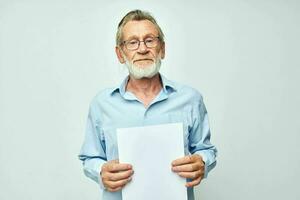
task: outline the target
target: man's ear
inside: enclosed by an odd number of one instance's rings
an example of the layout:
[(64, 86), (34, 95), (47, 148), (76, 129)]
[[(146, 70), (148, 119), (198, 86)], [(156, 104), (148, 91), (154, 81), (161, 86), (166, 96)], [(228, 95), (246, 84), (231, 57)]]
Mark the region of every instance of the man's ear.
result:
[(164, 59), (165, 55), (165, 43), (164, 41), (161, 45), (161, 59)]
[(116, 46), (115, 49), (116, 54), (120, 63), (122, 64), (125, 63), (125, 57), (124, 59), (123, 55), (121, 51), (122, 51), (120, 47), (118, 46)]

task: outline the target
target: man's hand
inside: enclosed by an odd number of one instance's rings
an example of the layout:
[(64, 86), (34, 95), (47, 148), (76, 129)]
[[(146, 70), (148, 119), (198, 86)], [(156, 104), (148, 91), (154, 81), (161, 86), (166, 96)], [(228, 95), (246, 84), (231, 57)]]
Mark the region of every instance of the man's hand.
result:
[(131, 181), (133, 172), (132, 167), (130, 164), (120, 164), (118, 160), (113, 160), (104, 164), (101, 169), (100, 175), (102, 179), (103, 184), (106, 189), (111, 192), (115, 192), (121, 189), (130, 181)]
[(192, 179), (192, 181), (186, 183), (186, 187), (192, 187), (198, 185), (201, 181), (204, 175), (204, 173), (205, 167), (204, 169), (205, 164), (201, 156), (197, 154), (193, 154), (193, 155), (186, 156), (175, 160), (172, 162), (172, 170), (182, 177)]

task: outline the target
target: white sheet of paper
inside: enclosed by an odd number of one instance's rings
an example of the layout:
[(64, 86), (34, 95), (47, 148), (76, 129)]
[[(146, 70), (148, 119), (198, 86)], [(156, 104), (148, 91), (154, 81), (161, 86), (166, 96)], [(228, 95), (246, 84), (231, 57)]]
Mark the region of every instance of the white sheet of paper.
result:
[(171, 124), (166, 124), (150, 126), (117, 129), (117, 134), (119, 157), (120, 163), (129, 163), (133, 166), (134, 174), (131, 181), (122, 189), (122, 200), (128, 200), (138, 199), (147, 200), (187, 200), (187, 190), (185, 186), (186, 179), (180, 177), (171, 170), (171, 162), (176, 159), (184, 156), (183, 126), (182, 123), (173, 123)]

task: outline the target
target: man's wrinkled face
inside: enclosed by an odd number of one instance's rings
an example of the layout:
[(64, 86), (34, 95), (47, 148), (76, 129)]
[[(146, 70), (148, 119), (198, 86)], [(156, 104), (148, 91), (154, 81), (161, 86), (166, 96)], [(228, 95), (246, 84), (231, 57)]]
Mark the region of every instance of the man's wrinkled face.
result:
[[(119, 47), (116, 48), (116, 52), (118, 56), (119, 61), (126, 64), (129, 70), (129, 72), (133, 77), (138, 79), (145, 77), (150, 78), (158, 72), (160, 65), (161, 61), (164, 57), (164, 45), (158, 39), (157, 46), (153, 47), (147, 47), (144, 42), (140, 42), (139, 47), (133, 50), (132, 49), (128, 49), (124, 43)], [(158, 31), (153, 23), (147, 20), (140, 21), (130, 21), (124, 26), (122, 31), (123, 35), (122, 36), (122, 40), (127, 42), (132, 41), (148, 41), (149, 38), (154, 38), (158, 37)]]

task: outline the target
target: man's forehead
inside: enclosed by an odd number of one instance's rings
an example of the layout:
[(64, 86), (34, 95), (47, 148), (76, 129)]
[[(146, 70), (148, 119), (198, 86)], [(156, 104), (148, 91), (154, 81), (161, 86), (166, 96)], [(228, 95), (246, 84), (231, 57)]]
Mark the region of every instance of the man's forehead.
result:
[(149, 35), (153, 35), (156, 36), (158, 35), (158, 31), (156, 27), (151, 21), (147, 20), (142, 20), (138, 21), (134, 20), (135, 21), (130, 21), (126, 23), (122, 30), (123, 38), (125, 41), (127, 38), (136, 37), (141, 37)]

